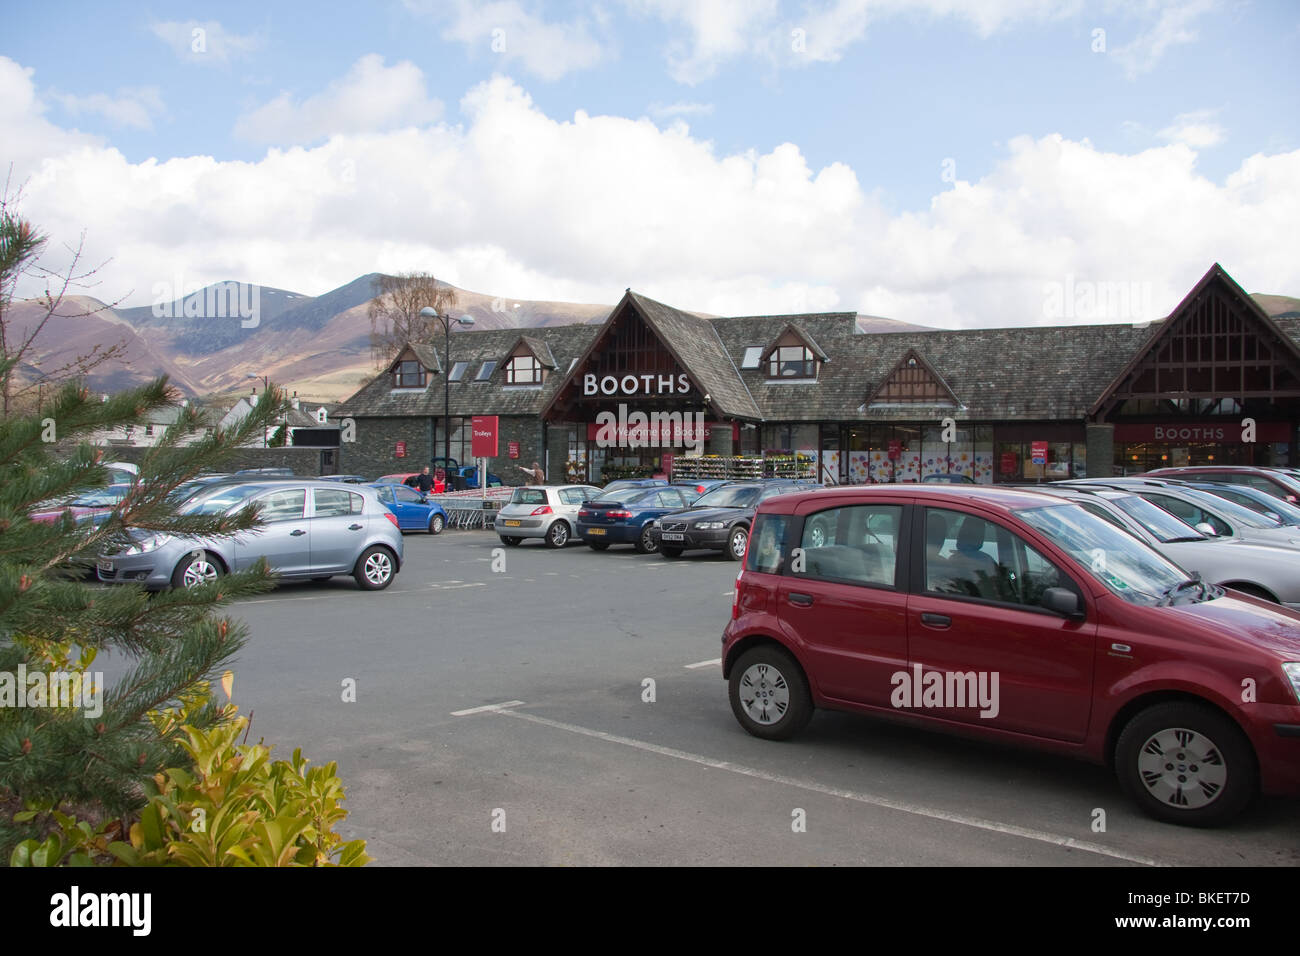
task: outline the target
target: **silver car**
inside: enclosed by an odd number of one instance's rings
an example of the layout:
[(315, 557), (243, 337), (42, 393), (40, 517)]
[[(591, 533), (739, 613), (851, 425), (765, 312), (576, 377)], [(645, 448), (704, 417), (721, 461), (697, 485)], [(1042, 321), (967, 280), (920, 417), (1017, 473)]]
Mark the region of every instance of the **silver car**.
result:
[(219, 484), (185, 502), (180, 513), (216, 515), (234, 513), (252, 502), (261, 506), (262, 527), (219, 538), (202, 538), (130, 531), (134, 543), (119, 553), (99, 555), (97, 570), (99, 580), (109, 583), (135, 582), (151, 589), (193, 586), (231, 572), (246, 570), (263, 557), (274, 572), (286, 579), (325, 579), (337, 575), (352, 575), (363, 590), (385, 589), (400, 570), (403, 557), (403, 540), (394, 516), (380, 502), (373, 489), (311, 479), (270, 479), (253, 482)]
[(498, 512), (494, 527), (503, 543), (509, 546), (519, 545), (524, 538), (542, 538), (550, 547), (560, 548), (573, 539), (577, 523), (577, 513), (584, 501), (596, 497), (602, 490), (593, 486), (579, 485), (547, 486), (530, 485), (516, 488), (509, 503)]
[(1300, 610), (1300, 553), (1289, 549), (1232, 537), (1209, 537), (1141, 496), (1125, 490), (1097, 486), (1071, 487), (1067, 485), (1033, 485), (1033, 490), (1063, 497), (1135, 536), (1168, 559), (1188, 571), (1199, 572), (1206, 581)]

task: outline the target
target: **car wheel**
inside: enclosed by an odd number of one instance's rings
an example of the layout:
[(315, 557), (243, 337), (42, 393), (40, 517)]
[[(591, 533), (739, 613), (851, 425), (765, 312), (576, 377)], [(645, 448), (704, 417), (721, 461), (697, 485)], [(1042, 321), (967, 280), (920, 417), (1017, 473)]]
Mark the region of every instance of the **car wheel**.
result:
[(386, 588), (393, 579), (395, 567), (392, 553), (383, 547), (373, 546), (365, 551), (357, 561), (354, 571), (354, 577), (360, 587), (369, 590), (380, 590)]
[(604, 542), (588, 541), (587, 543), (590, 548), (597, 551), (605, 551), (610, 546), (608, 542)]
[(813, 709), (811, 697), (803, 671), (791, 655), (782, 649), (772, 645), (761, 645), (744, 652), (732, 667), (729, 683), (729, 697), (734, 715), (745, 730), (754, 736), (771, 740), (789, 739), (805, 727), (812, 715)]
[(1115, 767), (1121, 786), (1147, 814), (1167, 822), (1196, 826), (1215, 826), (1228, 822), (1248, 805), (1257, 791), (1257, 763), (1248, 739), (1230, 719), (1210, 708), (1191, 703), (1174, 702), (1156, 705), (1139, 713), (1126, 725), (1115, 747)]
[(428, 527), (429, 534), (436, 535), (441, 533), (445, 526), (445, 519), (443, 515), (436, 513), (430, 516)]
[(224, 572), (221, 564), (210, 552), (198, 551), (187, 555), (177, 566), (172, 576), (172, 586), (176, 588), (189, 588), (217, 580)]
[(635, 542), (634, 547), (637, 552), (642, 554), (655, 553), (658, 549), (658, 543), (651, 533), (651, 527), (648, 525), (642, 529), (637, 541)]
[(500, 540), (507, 546), (516, 546), (520, 545), (521, 541), (520, 537), (500, 536)]
[(562, 520), (557, 520), (551, 525), (546, 534), (545, 540), (548, 546), (555, 548), (562, 548), (568, 543), (570, 536), (568, 524)]
[(732, 560), (741, 560), (744, 556), (748, 541), (748, 529), (742, 526), (737, 526), (730, 531), (728, 545), (725, 552), (728, 558)]

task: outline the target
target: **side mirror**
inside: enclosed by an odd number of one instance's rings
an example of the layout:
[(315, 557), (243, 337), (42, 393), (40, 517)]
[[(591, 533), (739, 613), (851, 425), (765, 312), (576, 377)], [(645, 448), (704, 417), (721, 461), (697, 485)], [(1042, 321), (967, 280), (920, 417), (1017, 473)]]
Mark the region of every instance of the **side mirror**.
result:
[(1054, 587), (1045, 590), (1040, 601), (1040, 605), (1071, 620), (1083, 620), (1085, 616), (1079, 597), (1075, 592), (1066, 588)]
[(1209, 537), (1215, 537), (1219, 536), (1217, 531), (1211, 523), (1207, 522), (1200, 522), (1195, 525), (1196, 530)]

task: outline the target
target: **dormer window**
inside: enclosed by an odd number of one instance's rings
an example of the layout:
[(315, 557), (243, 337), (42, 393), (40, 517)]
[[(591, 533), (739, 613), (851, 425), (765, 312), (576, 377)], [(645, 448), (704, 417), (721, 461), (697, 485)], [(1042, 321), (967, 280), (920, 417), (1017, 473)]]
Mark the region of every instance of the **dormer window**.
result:
[(393, 368), (393, 388), (423, 388), (426, 384), (426, 371), (421, 362), (413, 360), (398, 362)]
[(506, 383), (516, 385), (525, 384), (540, 384), (543, 379), (543, 367), (536, 357), (530, 354), (515, 355), (506, 365)]
[(781, 346), (772, 352), (769, 358), (769, 378), (811, 378), (816, 376), (816, 363), (812, 351), (806, 346)]

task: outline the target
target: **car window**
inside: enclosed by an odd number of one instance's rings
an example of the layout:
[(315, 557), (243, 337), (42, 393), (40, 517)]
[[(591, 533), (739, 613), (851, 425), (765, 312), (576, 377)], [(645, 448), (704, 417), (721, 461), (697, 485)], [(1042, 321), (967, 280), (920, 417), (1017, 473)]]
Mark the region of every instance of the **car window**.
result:
[(697, 508), (748, 508), (754, 506), (758, 500), (759, 490), (756, 486), (723, 486), (706, 493), (694, 501), (693, 506)]
[(899, 536), (903, 507), (898, 505), (852, 505), (816, 512), (805, 519), (798, 552), (791, 564), (793, 573), (811, 578), (844, 581), (856, 584), (893, 587), (895, 583)]
[(789, 520), (787, 515), (761, 514), (756, 517), (752, 531), (745, 565), (748, 570), (764, 573), (779, 573), (784, 555), (784, 546)]
[(687, 504), (680, 491), (673, 489), (666, 489), (658, 492), (656, 496), (659, 507), (676, 508), (680, 508)]
[(1046, 589), (1062, 587), (1080, 593), (1076, 584), (1063, 570), (1013, 531), (980, 516), (930, 507), (926, 518), (925, 589), (931, 593), (957, 595), (1033, 607), (1039, 607)]
[(528, 504), (539, 505), (547, 503), (546, 493), (543, 489), (521, 488), (516, 488), (512, 495), (511, 500), (511, 504)]
[(1172, 514), (1188, 524), (1194, 526), (1200, 523), (1209, 523), (1219, 535), (1229, 535), (1233, 531), (1225, 522), (1196, 505), (1182, 499), (1156, 493), (1144, 493), (1143, 497)]
[(315, 489), (313, 493), (314, 497), (316, 517), (330, 517), (362, 513), (365, 498), (360, 495), (341, 490), (323, 489)]
[(397, 501), (409, 503), (419, 503), (423, 501), (422, 496), (415, 490), (405, 486), (401, 486), (394, 489), (394, 493)]
[(559, 495), (561, 502), (567, 505), (579, 505), (585, 500), (587, 500), (587, 496), (582, 489), (567, 488), (560, 490)]
[(291, 489), (282, 491), (273, 492), (261, 498), (258, 502), (261, 507), (261, 520), (268, 522), (294, 520), (303, 517), (306, 495), (305, 489)]
[(201, 514), (206, 515), (221, 514), (237, 506), (241, 506), (256, 495), (267, 490), (267, 486), (251, 484), (223, 488), (215, 492), (205, 495), (201, 493), (187, 501), (178, 511), (183, 514)]

